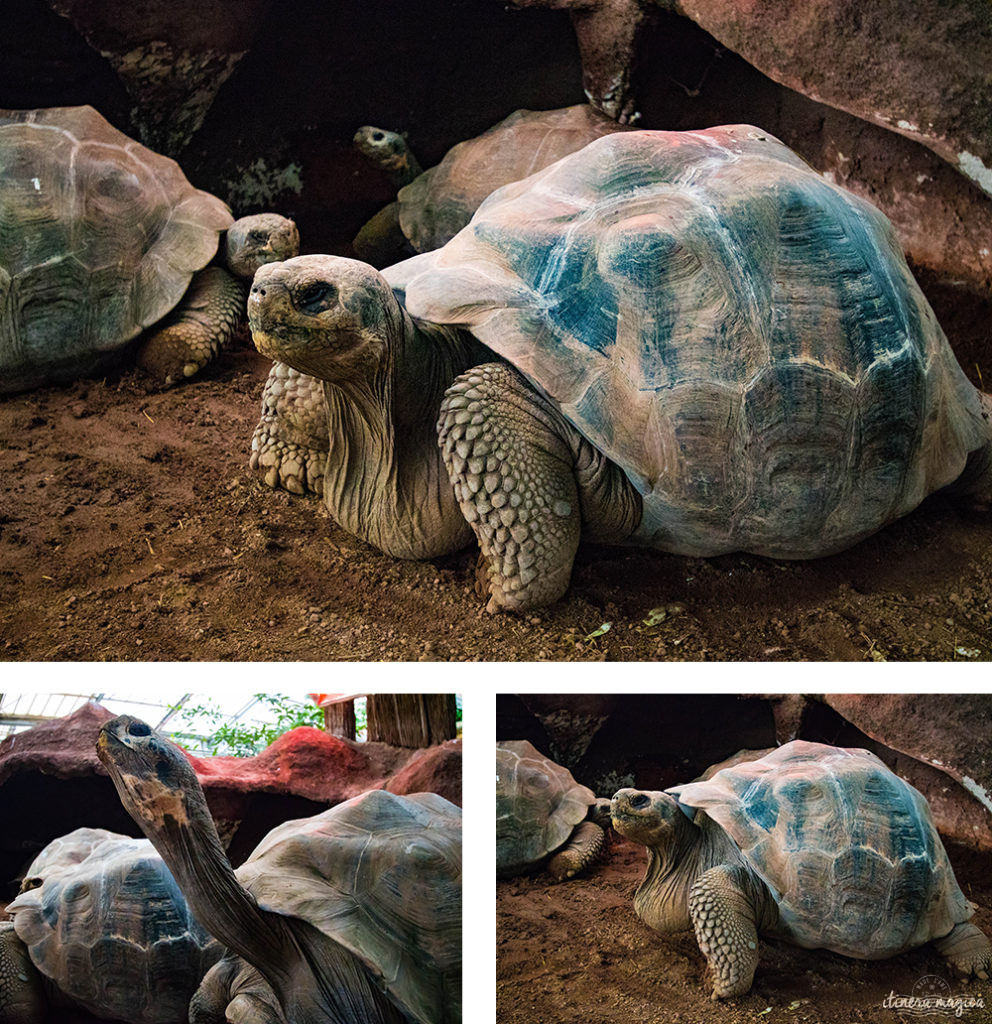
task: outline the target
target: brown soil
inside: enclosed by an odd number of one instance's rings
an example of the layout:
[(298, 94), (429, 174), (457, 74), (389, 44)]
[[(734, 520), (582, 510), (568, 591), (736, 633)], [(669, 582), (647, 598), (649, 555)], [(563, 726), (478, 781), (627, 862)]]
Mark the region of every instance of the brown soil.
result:
[[(525, 618), (486, 615), (473, 590), (475, 554), (469, 551), (430, 563), (389, 559), (336, 527), (318, 499), (271, 491), (252, 478), (245, 463), (269, 364), (251, 350), (229, 351), (205, 377), (165, 392), (147, 388), (136, 372), (5, 398), (0, 409), (0, 657), (12, 660), (258, 660), (262, 659), (501, 660), (751, 660), (989, 659), (992, 655), (992, 518), (968, 516), (943, 495), (931, 498), (913, 514), (847, 553), (809, 563), (778, 563), (744, 555), (694, 560), (635, 549), (581, 548), (567, 599), (549, 609)], [(588, 638), (606, 622), (610, 630)]]
[[(992, 1020), (992, 982), (963, 983), (953, 977), (933, 949), (927, 946), (886, 961), (860, 962), (827, 952), (804, 950), (783, 943), (762, 940), (760, 961), (751, 993), (737, 1000), (715, 1003), (710, 998), (704, 960), (690, 931), (665, 937), (644, 926), (633, 911), (632, 896), (644, 873), (645, 849), (613, 835), (609, 860), (586, 877), (555, 885), (548, 874), (497, 883), (497, 1018), (500, 1024), (631, 1024), (749, 1024), (784, 1022), (903, 1024), (911, 1020), (928, 1024), (955, 1020), (983, 1024)], [(987, 1008), (966, 1010), (959, 1019), (951, 1015), (908, 1016), (882, 1006), (888, 995), (910, 995), (918, 981), (930, 974), (945, 980), (952, 995), (981, 997)], [(980, 906), (973, 920), (988, 933), (992, 931), (992, 883), (978, 856), (960, 848), (948, 849), (963, 891)]]

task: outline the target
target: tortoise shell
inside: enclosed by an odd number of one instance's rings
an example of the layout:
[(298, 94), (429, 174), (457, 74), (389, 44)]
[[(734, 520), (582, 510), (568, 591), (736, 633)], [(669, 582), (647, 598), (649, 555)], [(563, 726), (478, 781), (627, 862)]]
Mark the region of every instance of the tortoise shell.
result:
[(106, 830), (81, 827), (64, 836), (53, 839), (37, 856), (31, 863), (25, 873), (21, 886), (22, 892), (39, 887), (51, 871), (59, 871), (83, 861), (90, 856), (96, 846), (109, 839), (127, 839), (123, 835)]
[(417, 252), (428, 252), (443, 245), (465, 226), (484, 199), (497, 188), (530, 175), (584, 146), (595, 139), (625, 129), (587, 103), (564, 108), (546, 111), (518, 110), (477, 137), (463, 141), (449, 150), (440, 163), (422, 174), (398, 192), (400, 229)]
[(140, 145), (110, 125), (97, 111), (87, 106), (29, 111), (0, 110), (0, 392), (13, 391), (86, 373), (171, 310), (183, 296), (194, 272), (207, 265), (216, 251), (220, 234), (233, 220), (224, 202), (191, 186), (176, 163)]
[(189, 1001), (207, 970), (222, 956), (223, 948), (195, 921), (178, 886), (150, 842), (100, 830), (82, 829), (54, 841), (29, 867), (26, 878), (41, 880), (38, 886), (20, 894), (6, 909), (35, 966), (73, 1003), (101, 1017), (137, 1024), (185, 1024)]
[(511, 875), (535, 866), (569, 839), (576, 825), (585, 819), (596, 799), (592, 791), (576, 781), (567, 769), (543, 755), (527, 741), (504, 741), (496, 745), (496, 849), (497, 871), (500, 875)]
[(266, 910), (303, 919), (356, 955), (379, 978), (396, 1003), (416, 1021), (431, 1024), (460, 1021), (461, 988), (461, 810), (433, 792), (401, 797), (378, 789), (355, 797), (311, 818), (287, 822), (270, 831), (236, 873), (240, 881)]
[(947, 934), (956, 924), (968, 919), (973, 911), (958, 886), (924, 797), (867, 750), (838, 748), (797, 739), (756, 760), (721, 769), (708, 779), (667, 790), (684, 806), (704, 813), (726, 831), (775, 898), (780, 912), (780, 930), (794, 943), (809, 948), (823, 948), (861, 959), (885, 958)]
[(820, 177), (780, 142), (751, 125), (735, 125), (694, 132), (633, 131), (610, 135), (487, 198), (466, 228), (440, 250), (412, 258), (384, 272), (413, 315), (437, 323), (465, 326), (554, 400), (574, 427), (620, 467), (643, 495), (643, 520), (632, 542), (690, 555), (711, 555), (740, 550), (776, 557), (813, 557), (843, 549), (916, 506), (926, 495), (960, 476), (969, 453), (986, 442), (979, 394), (967, 381), (899, 249), (890, 225), (876, 208)]

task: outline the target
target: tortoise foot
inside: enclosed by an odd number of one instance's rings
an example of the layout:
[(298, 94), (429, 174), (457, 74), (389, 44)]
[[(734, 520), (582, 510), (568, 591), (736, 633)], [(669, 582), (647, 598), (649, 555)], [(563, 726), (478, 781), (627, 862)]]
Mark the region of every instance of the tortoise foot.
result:
[(442, 404), (438, 428), (443, 458), (463, 515), (474, 530), (487, 565), (489, 599), (486, 610), (522, 612), (554, 602), (567, 590), (580, 531), (580, 511), (571, 451), (562, 436), (561, 416), (510, 367), (497, 363), (480, 365), (460, 376), (448, 390)]
[(251, 444), (250, 468), (268, 487), (281, 488), (296, 494), (314, 493), (321, 496), (329, 443), (322, 385), (319, 381), (277, 361), (272, 368), (263, 393), (261, 418), (254, 432)]
[(180, 305), (141, 344), (136, 354), (137, 365), (156, 380), (168, 386), (195, 375), (215, 357), (234, 335), (244, 316), (245, 289), (239, 281), (222, 268), (211, 266), (195, 275)]
[(934, 942), (935, 947), (946, 959), (948, 963), (957, 974), (965, 978), (975, 977), (981, 980), (988, 980), (992, 975), (992, 945), (986, 935), (976, 926), (967, 921), (958, 925), (945, 937)]
[(605, 834), (602, 828), (590, 821), (586, 821), (578, 824), (573, 832), (568, 844), (549, 861), (548, 869), (558, 882), (572, 878), (598, 859), (603, 853), (606, 847)]

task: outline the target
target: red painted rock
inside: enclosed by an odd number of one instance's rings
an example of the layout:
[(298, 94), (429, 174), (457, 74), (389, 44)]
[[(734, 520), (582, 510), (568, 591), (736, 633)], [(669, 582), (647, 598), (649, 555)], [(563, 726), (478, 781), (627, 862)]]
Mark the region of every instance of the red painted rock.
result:
[[(398, 794), (431, 790), (460, 805), (461, 795), (460, 741), (420, 751), (378, 743), (353, 743), (314, 728), (304, 727), (286, 733), (255, 757), (190, 757), (232, 862), (240, 863), (268, 830), (285, 820), (310, 816), (368, 790), (388, 788)], [(94, 751), (100, 725), (114, 716), (99, 705), (87, 704), (76, 712), (7, 738), (0, 745), (0, 813), (8, 824), (0, 834), (0, 877), (13, 878), (35, 852), (55, 837), (82, 825), (138, 834), (121, 805)]]
[(385, 788), (394, 794), (405, 795), (420, 792), (436, 792), (460, 807), (462, 802), (461, 771), (462, 745), (460, 740), (451, 740), (423, 750), (417, 750), (406, 764), (387, 783)]

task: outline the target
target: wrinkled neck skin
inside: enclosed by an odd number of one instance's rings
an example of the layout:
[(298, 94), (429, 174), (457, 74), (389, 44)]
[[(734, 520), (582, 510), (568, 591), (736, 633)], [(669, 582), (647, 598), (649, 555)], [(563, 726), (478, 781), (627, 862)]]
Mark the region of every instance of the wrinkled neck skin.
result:
[(681, 931), (692, 927), (688, 909), (689, 891), (698, 877), (710, 868), (720, 864), (743, 865), (744, 861), (739, 850), (722, 829), (704, 815), (697, 815), (698, 825), (685, 818), (684, 827), (679, 827), (674, 841), (662, 846), (648, 847), (649, 860), (645, 876), (634, 896), (635, 911), (648, 926), (662, 933)]
[(468, 333), (417, 321), (400, 308), (402, 320), (381, 363), (371, 370), (343, 381), (323, 382), (329, 421), (330, 450), (325, 474), (324, 499), (331, 514), (348, 531), (394, 557), (414, 559), (433, 558), (459, 550), (472, 542), (472, 533), (459, 508), (437, 442), (436, 424), (444, 391), (466, 368), (493, 359), (493, 355)]

